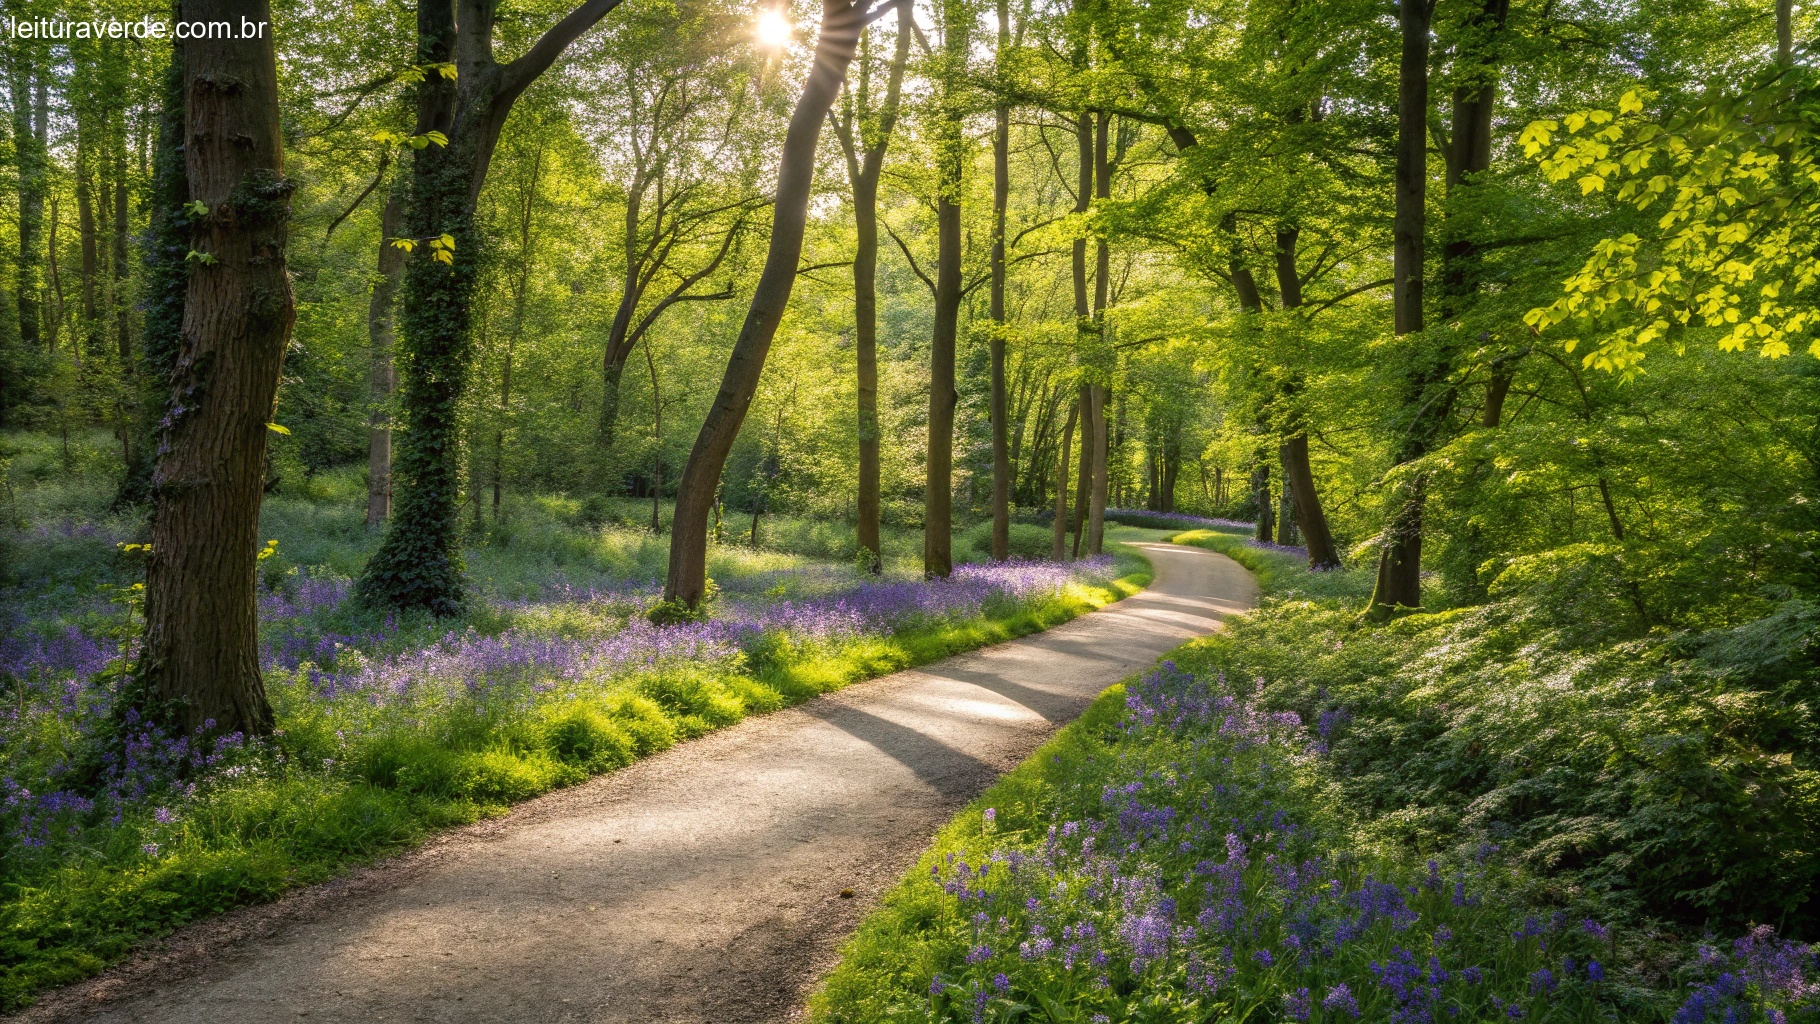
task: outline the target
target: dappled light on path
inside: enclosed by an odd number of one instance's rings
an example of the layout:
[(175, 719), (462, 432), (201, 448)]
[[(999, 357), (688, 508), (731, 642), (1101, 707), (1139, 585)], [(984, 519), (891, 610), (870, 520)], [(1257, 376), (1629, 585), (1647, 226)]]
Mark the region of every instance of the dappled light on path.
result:
[(320, 907), (262, 941), (222, 951), (206, 972), (93, 1014), (92, 1020), (165, 1022), (246, 1020), (373, 1021), (760, 1021), (781, 1019), (797, 1004), (871, 902), (909, 865), (941, 823), (1112, 684), (1252, 603), (1257, 591), (1248, 573), (1213, 552), (1145, 543), (1158, 572), (1153, 589), (1043, 633), (877, 680), (703, 737), (589, 783), (523, 805), (502, 822), (475, 826), (450, 841), (373, 870), (398, 881)]

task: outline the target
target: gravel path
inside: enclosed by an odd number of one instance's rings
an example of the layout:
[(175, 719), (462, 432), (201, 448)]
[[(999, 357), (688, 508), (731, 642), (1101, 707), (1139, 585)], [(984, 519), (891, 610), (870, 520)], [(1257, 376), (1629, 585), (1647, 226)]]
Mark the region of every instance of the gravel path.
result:
[(1053, 630), (856, 686), (783, 712), (751, 719), (585, 784), (529, 802), (502, 819), (462, 829), (416, 852), (278, 901), (186, 929), (101, 977), (47, 997), (26, 1018), (130, 1022), (758, 1022), (791, 1018), (864, 913), (912, 862), (943, 822), (1112, 684), (1255, 601), (1256, 583), (1235, 562), (1205, 550), (1138, 541), (1157, 569), (1150, 590)]

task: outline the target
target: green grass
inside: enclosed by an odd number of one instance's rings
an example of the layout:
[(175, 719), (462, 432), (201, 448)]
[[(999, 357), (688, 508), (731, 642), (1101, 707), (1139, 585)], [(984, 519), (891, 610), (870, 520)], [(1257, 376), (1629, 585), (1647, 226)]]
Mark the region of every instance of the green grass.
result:
[[(1137, 551), (1119, 547), (1113, 579), (1104, 585), (1073, 584), (1054, 597), (990, 604), (979, 618), (934, 620), (890, 634), (809, 644), (778, 639), (731, 663), (665, 668), (559, 693), (564, 699), (538, 702), (509, 685), (492, 697), (454, 698), (382, 714), (338, 707), (315, 697), (303, 673), (273, 672), (267, 680), (282, 732), (271, 749), (231, 757), (193, 795), (173, 797), (171, 821), (157, 822), (148, 805), (117, 824), (95, 823), (52, 858), (10, 846), (0, 876), (0, 1010), (22, 1007), (39, 991), (93, 974), (152, 936), (220, 911), (263, 901), (410, 847), (443, 829), (503, 813), (511, 804), (578, 782), (704, 733), (859, 681), (1045, 629), (1134, 593), (1150, 582), (1150, 566)], [(470, 571), (485, 592), (503, 600), (529, 596), (556, 575), (580, 584), (660, 575), (667, 540), (621, 527), (572, 523), (568, 498), (523, 498), (506, 528), (468, 552)], [(360, 521), (359, 490), (349, 473), (327, 473), (268, 501), (262, 531), (281, 538), (281, 557), (261, 565), (279, 578), (296, 568), (345, 575), (357, 571), (374, 540)], [(61, 623), (89, 623), (94, 587), (131, 574), (106, 537), (54, 535), (28, 541), (11, 567), (15, 581), (57, 597), (42, 606)], [(830, 526), (768, 519), (772, 544), (799, 543), (808, 552), (722, 543), (712, 554), (711, 571), (734, 591), (770, 598), (795, 597), (805, 581), (838, 568)], [(551, 636), (585, 636), (611, 628), (638, 609), (557, 604), (514, 607), (479, 602), (462, 622), (400, 621), (369, 655), (422, 647), (452, 627), (493, 635), (509, 626)], [(137, 524), (105, 513), (106, 487), (48, 472), (17, 497), (37, 522), (64, 516), (126, 534)], [(311, 628), (349, 634), (373, 625), (357, 609), (331, 609)], [(33, 738), (47, 755), (75, 738), (60, 734)], [(977, 558), (972, 531), (957, 538), (957, 556)], [(36, 467), (59, 454), (39, 444), (26, 461)], [(909, 558), (907, 538), (893, 534), (887, 552)]]
[[(1229, 787), (1269, 789), (1276, 806), (1317, 827), (1320, 852), (1410, 887), (1430, 857), (1476, 878), (1485, 900), (1472, 914), (1440, 903), (1423, 910), (1422, 932), (1444, 922), (1503, 973), (1503, 997), (1537, 1019), (1661, 1021), (1719, 970), (1693, 937), (1728, 950), (1730, 938), (1765, 918), (1795, 936), (1809, 930), (1817, 776), (1790, 728), (1813, 698), (1811, 662), (1820, 611), (1803, 605), (1739, 630), (1654, 644), (1588, 645), (1589, 624), (1511, 599), (1365, 627), (1357, 616), (1373, 582), (1367, 569), (1311, 574), (1296, 555), (1249, 546), (1239, 531), (1193, 530), (1170, 539), (1226, 553), (1256, 575), (1265, 594), (1258, 610), (1172, 652), (1174, 662), (1204, 680), (1245, 680), (1244, 698), (1311, 723), (1339, 708), (1329, 750), (1320, 757), (1279, 756), (1287, 777), (1163, 728), (1137, 738), (1118, 727), (1129, 682), (1106, 692), (1084, 715), (957, 815), (852, 938), (810, 1006), (816, 1024), (974, 1019), (971, 995), (983, 997), (983, 1019), (1085, 1024), (1091, 1006), (1122, 1022), (1285, 1019), (1283, 996), (1343, 980), (1385, 998), (1361, 959), (1340, 976), (1332, 962), (1282, 977), (1246, 968), (1229, 994), (1184, 1004), (1183, 977), (1110, 973), (1110, 988), (1089, 988), (1004, 950), (975, 966), (966, 954), (988, 940), (972, 913), (941, 887), (956, 862), (976, 864), (1012, 850), (1039, 857), (1049, 828), (1095, 812), (1098, 793), (1131, 779), (1168, 778), (1171, 789), (1197, 770)], [(1508, 941), (1515, 922), (1549, 907), (1567, 908), (1567, 928), (1549, 932), (1549, 942), (1579, 957), (1583, 977), (1556, 1002), (1525, 988), (1526, 972), (1561, 964)], [(1613, 940), (1593, 951), (1612, 980), (1601, 988), (1585, 981), (1582, 917), (1613, 923)], [(1186, 854), (1164, 846), (1131, 855), (1141, 871), (1178, 871), (1198, 857), (1220, 857), (1212, 843)], [(1769, 988), (1756, 987), (1739, 1020), (1768, 1021)], [(1022, 893), (1001, 879), (1014, 898), (991, 913), (1016, 917)], [(1812, 1002), (1780, 1009), (1792, 1021), (1814, 1016)], [(1004, 995), (990, 980), (1002, 969), (1012, 977)], [(1396, 940), (1425, 955), (1420, 934)], [(931, 978), (946, 978), (946, 994), (931, 996)], [(1366, 1020), (1386, 1018), (1390, 1009), (1366, 1007)]]

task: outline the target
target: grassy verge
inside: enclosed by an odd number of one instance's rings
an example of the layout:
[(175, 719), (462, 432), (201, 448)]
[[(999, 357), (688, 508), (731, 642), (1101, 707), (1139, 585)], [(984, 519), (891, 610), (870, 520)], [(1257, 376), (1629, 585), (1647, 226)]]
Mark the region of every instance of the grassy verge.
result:
[(1248, 546), (1242, 534), (1211, 529), (1172, 538), (1227, 553), (1258, 575), (1267, 597), (1258, 611), (1176, 651), (1177, 668), (1107, 692), (1085, 716), (957, 816), (854, 937), (811, 1007), (815, 1022), (1043, 1020), (1065, 1024), (1232, 1020), (1437, 1022), (1450, 1020), (1667, 1021), (1682, 1024), (1820, 1020), (1815, 949), (1777, 936), (1804, 931), (1813, 773), (1770, 726), (1795, 720), (1811, 673), (1801, 668), (1820, 612), (1670, 644), (1597, 647), (1596, 624), (1562, 622), (1515, 598), (1360, 629), (1357, 611), (1371, 584), (1368, 572), (1309, 573), (1292, 553)]
[[(311, 663), (267, 677), (282, 733), (268, 744), (200, 749), (148, 729), (134, 735), (145, 779), (181, 778), (176, 761), (213, 758), (196, 784), (120, 800), (125, 816), (99, 821), (78, 806), (57, 817), (25, 813), (14, 823), (23, 840), (5, 848), (5, 900), (0, 908), (0, 1009), (17, 1009), (40, 990), (94, 974), (149, 937), (213, 913), (265, 900), (407, 848), (441, 829), (501, 813), (511, 804), (589, 778), (698, 735), (857, 681), (1040, 630), (1133, 594), (1149, 582), (1151, 569), (1141, 555), (1121, 547), (1109, 583), (1071, 583), (1055, 594), (1020, 600), (986, 600), (977, 616), (934, 616), (889, 633), (795, 639), (785, 630), (763, 632), (735, 654), (691, 662), (686, 656), (600, 683), (554, 684), (515, 668), (509, 650), (490, 651), (487, 635), (448, 635), (442, 646), (465, 645), (474, 664), (497, 664), (482, 686), (452, 687), (430, 699), (395, 702), (383, 685), (370, 691), (371, 700), (324, 699), (322, 677)], [(534, 612), (543, 634), (516, 633), (521, 642), (559, 641), (611, 621), (559, 606)], [(114, 770), (105, 785), (131, 787), (142, 777)], [(0, 798), (24, 808), (32, 795), (15, 786)], [(19, 743), (75, 742), (76, 737), (20, 735)], [(49, 714), (41, 728), (68, 728), (68, 719)]]

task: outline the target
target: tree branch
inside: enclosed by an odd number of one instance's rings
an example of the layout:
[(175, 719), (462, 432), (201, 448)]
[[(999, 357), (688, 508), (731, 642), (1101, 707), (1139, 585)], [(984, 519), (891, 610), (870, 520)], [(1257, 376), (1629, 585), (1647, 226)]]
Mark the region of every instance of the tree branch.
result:
[(890, 236), (902, 251), (909, 263), (911, 268), (933, 294), (935, 290), (935, 285), (932, 279), (922, 271), (916, 260), (904, 242), (891, 226), (881, 218), (881, 222)]

